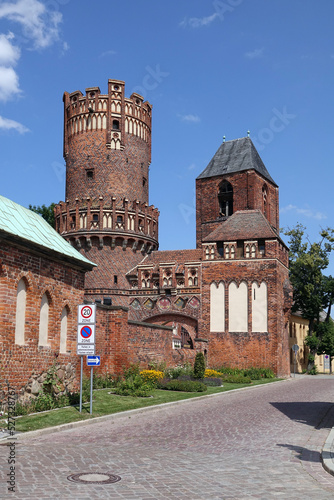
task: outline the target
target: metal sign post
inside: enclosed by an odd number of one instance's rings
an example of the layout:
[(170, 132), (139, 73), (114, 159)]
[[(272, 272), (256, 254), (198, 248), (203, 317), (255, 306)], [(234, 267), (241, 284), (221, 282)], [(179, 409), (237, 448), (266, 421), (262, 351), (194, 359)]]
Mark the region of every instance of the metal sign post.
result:
[(92, 414), (93, 391), (93, 366), (100, 366), (100, 356), (87, 356), (87, 366), (90, 366), (91, 368), (91, 375), (90, 394), (90, 414)]
[(80, 414), (82, 411), (82, 391), (83, 373), (83, 357), (82, 355), (80, 356), (81, 360), (80, 377)]

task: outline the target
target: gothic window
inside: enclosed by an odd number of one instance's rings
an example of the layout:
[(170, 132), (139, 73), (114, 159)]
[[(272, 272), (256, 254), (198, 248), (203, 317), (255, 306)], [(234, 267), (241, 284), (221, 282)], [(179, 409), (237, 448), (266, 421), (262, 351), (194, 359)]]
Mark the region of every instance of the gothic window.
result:
[(192, 349), (194, 348), (192, 340), (187, 330), (182, 325), (181, 328), (181, 343), (182, 347), (186, 347)]
[(225, 288), (223, 283), (219, 283), (218, 287), (214, 282), (210, 286), (210, 332), (225, 332)]
[(268, 332), (268, 309), (267, 290), (267, 285), (263, 281), (259, 287), (255, 281), (252, 285), (252, 332)]
[(226, 245), (225, 250), (225, 259), (229, 259), (230, 253), (230, 249), (228, 245)]
[(228, 182), (224, 180), (220, 186), (218, 195), (219, 209), (219, 216), (223, 217), (224, 216), (229, 216), (233, 214), (233, 189), (232, 185)]
[(248, 332), (248, 290), (246, 282), (241, 282), (238, 288), (236, 283), (232, 282), (229, 286), (229, 332)]
[(206, 260), (209, 260), (210, 256), (210, 251), (208, 246), (206, 246), (205, 255)]
[(233, 259), (235, 258), (235, 247), (236, 246), (232, 245), (230, 251), (230, 258)]
[(163, 272), (163, 286), (166, 287), (171, 287), (172, 285), (172, 273), (171, 269), (165, 269)]
[(245, 257), (248, 258), (250, 257), (250, 249), (249, 245), (246, 245), (245, 252)]
[(24, 345), (25, 341), (25, 324), (26, 302), (26, 298), (27, 292), (26, 285), (24, 279), (21, 279), (18, 284), (17, 288), (16, 311), (16, 315), (15, 338), (15, 343), (20, 345)]
[(119, 121), (117, 120), (113, 120), (112, 127), (113, 130), (119, 130)]
[(188, 286), (197, 286), (198, 284), (198, 273), (197, 269), (193, 268), (188, 271)]
[(68, 308), (65, 306), (62, 311), (61, 317), (61, 321), (60, 342), (60, 353), (66, 353), (67, 351), (67, 335), (68, 315)]
[(49, 301), (48, 297), (46, 293), (43, 294), (41, 301), (40, 312), (39, 335), (39, 346), (45, 346), (49, 345), (48, 342), (48, 337), (49, 315)]
[(253, 244), (251, 247), (251, 258), (255, 258), (256, 256), (256, 246)]
[(267, 198), (268, 196), (267, 191), (267, 187), (265, 183), (262, 188), (263, 207), (263, 212), (266, 217), (267, 217), (267, 207), (268, 209), (267, 202)]

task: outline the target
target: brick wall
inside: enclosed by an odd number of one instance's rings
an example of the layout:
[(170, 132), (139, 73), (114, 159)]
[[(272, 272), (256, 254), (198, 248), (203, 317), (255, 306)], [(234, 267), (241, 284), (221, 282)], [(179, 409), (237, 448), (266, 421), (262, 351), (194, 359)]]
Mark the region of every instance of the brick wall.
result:
[[(217, 220), (219, 216), (219, 204), (218, 200), (219, 186), (223, 180), (229, 181), (233, 188), (233, 212), (249, 209), (259, 209), (265, 215), (268, 220), (275, 228), (279, 229), (278, 188), (264, 179), (254, 171), (248, 171), (225, 176), (213, 177), (196, 180), (196, 244), (198, 249), (203, 239), (221, 224), (221, 220)], [(267, 190), (267, 200), (265, 208), (263, 201), (263, 194), (262, 189), (264, 185)]]
[[(83, 301), (84, 291), (84, 273), (74, 268), (40, 255), (33, 253), (27, 249), (15, 247), (2, 241), (0, 253), (1, 264), (0, 279), (0, 314), (1, 320), (0, 343), (0, 390), (4, 391), (5, 380), (19, 393), (29, 381), (33, 375), (40, 375), (55, 363), (59, 366), (67, 366), (75, 371), (77, 367), (76, 345), (77, 327), (77, 305)], [(15, 344), (16, 301), (17, 287), (18, 283), (24, 277), (27, 291), (25, 339), (24, 345)], [(48, 346), (38, 346), (41, 298), (46, 292), (50, 302), (49, 311)], [(67, 354), (60, 354), (60, 338), (61, 314), (66, 305), (68, 309), (67, 342)]]

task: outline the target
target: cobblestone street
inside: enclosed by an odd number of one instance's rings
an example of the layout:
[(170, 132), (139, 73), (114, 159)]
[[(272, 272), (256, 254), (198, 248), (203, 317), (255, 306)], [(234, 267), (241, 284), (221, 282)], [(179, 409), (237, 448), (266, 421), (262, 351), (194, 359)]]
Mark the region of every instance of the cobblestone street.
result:
[[(152, 409), (146, 412), (129, 414), (92, 425), (24, 440), (16, 446), (16, 492), (7, 492), (6, 475), (9, 471), (7, 446), (0, 446), (0, 470), (2, 485), (1, 498), (41, 499), (180, 499), (287, 499), (328, 500), (334, 498), (334, 477), (324, 470), (320, 461), (320, 452), (334, 422), (334, 377), (309, 376), (228, 393), (195, 401), (187, 401), (179, 404)], [(67, 478), (71, 473), (108, 473), (122, 477), (118, 483), (101, 485), (70, 482)]]

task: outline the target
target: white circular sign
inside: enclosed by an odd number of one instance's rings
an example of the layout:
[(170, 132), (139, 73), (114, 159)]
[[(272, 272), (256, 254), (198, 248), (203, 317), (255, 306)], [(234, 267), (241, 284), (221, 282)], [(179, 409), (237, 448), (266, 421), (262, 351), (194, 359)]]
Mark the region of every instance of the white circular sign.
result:
[(81, 316), (85, 319), (89, 319), (92, 315), (93, 312), (91, 307), (87, 305), (81, 309)]

